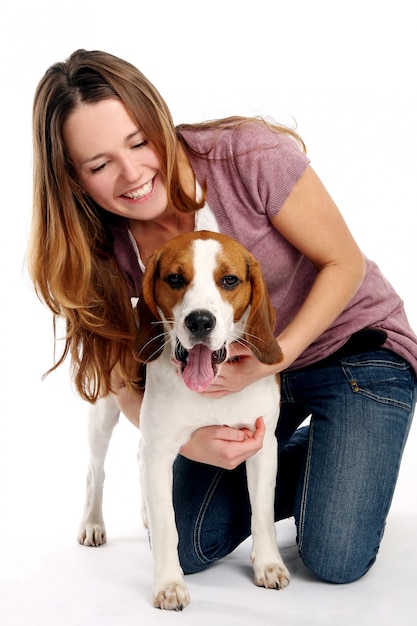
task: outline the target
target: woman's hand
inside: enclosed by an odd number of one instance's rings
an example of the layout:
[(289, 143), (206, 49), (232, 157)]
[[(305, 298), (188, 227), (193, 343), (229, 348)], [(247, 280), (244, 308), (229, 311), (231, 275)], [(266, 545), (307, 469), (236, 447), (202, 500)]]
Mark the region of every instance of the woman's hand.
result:
[(252, 456), (262, 448), (265, 431), (265, 425), (262, 418), (258, 418), (255, 425), (255, 431), (253, 432), (246, 428), (238, 429), (225, 426), (213, 426), (203, 427), (195, 431), (188, 442), (184, 445), (180, 451), (182, 455), (191, 460), (196, 461), (229, 470), (235, 469), (239, 465)]
[(261, 363), (247, 347), (243, 346), (238, 342), (230, 344), (228, 361), (222, 364), (219, 374), (207, 390), (201, 393), (201, 395), (217, 398), (239, 391), (258, 380), (269, 375), (277, 373), (280, 369), (281, 364), (267, 365)]

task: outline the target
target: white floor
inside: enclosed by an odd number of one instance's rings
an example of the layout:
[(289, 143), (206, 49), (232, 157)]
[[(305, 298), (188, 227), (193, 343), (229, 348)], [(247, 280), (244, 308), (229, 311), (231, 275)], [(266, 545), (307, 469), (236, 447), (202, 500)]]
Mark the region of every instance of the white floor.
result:
[[(291, 586), (279, 592), (257, 588), (253, 583), (249, 561), (250, 543), (246, 542), (229, 557), (206, 572), (187, 577), (191, 598), (191, 605), (181, 613), (162, 612), (151, 606), (152, 563), (146, 533), (141, 526), (136, 456), (138, 434), (125, 420), (116, 428), (106, 467), (105, 515), (108, 533), (108, 545), (98, 548), (88, 548), (78, 545), (75, 539), (82, 508), (87, 452), (85, 436), (84, 404), (67, 391), (63, 381), (61, 415), (55, 415), (57, 378), (53, 376), (40, 386), (34, 385), (29, 395), (21, 396), (28, 409), (18, 420), (2, 421), (2, 470), (0, 548), (0, 625), (5, 626), (125, 626), (141, 624), (218, 624), (222, 626), (261, 624), (336, 626), (417, 626), (415, 591), (417, 580), (417, 504), (415, 480), (415, 424), (412, 431), (409, 450), (406, 454), (394, 503), (377, 563), (367, 576), (352, 585), (336, 586), (320, 583), (310, 575), (299, 559), (295, 545), (293, 524), (290, 520), (277, 524), (279, 542), (283, 556), (292, 575)], [(41, 420), (34, 410), (39, 406), (45, 407)]]
[(377, 564), (365, 578), (348, 586), (332, 586), (315, 581), (300, 562), (294, 545), (292, 524), (285, 522), (278, 525), (282, 554), (292, 574), (292, 582), (288, 588), (279, 592), (257, 588), (252, 582), (249, 564), (249, 542), (245, 543), (230, 557), (207, 571), (187, 578), (191, 596), (191, 605), (180, 614), (159, 611), (151, 606), (151, 558), (144, 532), (137, 528), (124, 529), (121, 524), (106, 546), (97, 549), (78, 546), (65, 531), (54, 528), (52, 541), (46, 527), (42, 536), (32, 537), (29, 532), (6, 550), (1, 562), (0, 623), (4, 626), (80, 626), (95, 624), (106, 626), (123, 626), (142, 624), (218, 624), (222, 626), (261, 624), (336, 626), (395, 625), (409, 626), (417, 624), (415, 593), (417, 549), (409, 546), (409, 538), (415, 535), (417, 516), (392, 514)]

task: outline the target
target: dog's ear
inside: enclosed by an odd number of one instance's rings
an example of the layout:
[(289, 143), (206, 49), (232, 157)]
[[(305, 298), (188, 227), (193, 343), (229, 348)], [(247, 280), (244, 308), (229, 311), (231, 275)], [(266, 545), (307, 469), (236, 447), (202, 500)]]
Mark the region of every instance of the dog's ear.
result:
[(158, 311), (155, 303), (154, 292), (154, 281), (158, 271), (158, 256), (155, 254), (149, 258), (143, 279), (142, 290), (137, 306), (139, 328), (136, 341), (136, 353), (138, 360), (144, 363), (154, 360), (161, 354), (164, 344), (164, 331)]
[(254, 257), (250, 256), (249, 261), (249, 268), (252, 294), (251, 299), (251, 306), (246, 329), (246, 342), (260, 362), (267, 364), (272, 364), (280, 362), (283, 358), (282, 352), (278, 344), (274, 335), (275, 316), (275, 311), (270, 300), (265, 281), (258, 261)]

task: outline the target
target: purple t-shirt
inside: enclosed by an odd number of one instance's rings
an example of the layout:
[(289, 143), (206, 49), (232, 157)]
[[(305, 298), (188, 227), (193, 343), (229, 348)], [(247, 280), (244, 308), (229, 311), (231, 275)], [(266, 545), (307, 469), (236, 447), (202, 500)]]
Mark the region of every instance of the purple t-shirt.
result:
[[(313, 264), (280, 235), (270, 222), (270, 218), (278, 213), (295, 184), (309, 164), (309, 160), (300, 150), (295, 140), (284, 134), (277, 134), (261, 123), (249, 123), (242, 126), (228, 128), (223, 131), (183, 129), (181, 133), (190, 148), (186, 150), (198, 182), (206, 185), (208, 205), (215, 216), (220, 230), (243, 244), (260, 262), (277, 316), (275, 332), (276, 336), (287, 326), (303, 302), (317, 274)], [(327, 330), (297, 358), (290, 369), (298, 369), (312, 364), (330, 355), (343, 345), (354, 332), (370, 326), (385, 330), (388, 336), (384, 345), (409, 361), (417, 373), (417, 338), (410, 327), (405, 314), (402, 301), (374, 263), (367, 259), (365, 278), (354, 297), (343, 312)], [(127, 233), (127, 224), (120, 223), (115, 231), (115, 253), (120, 266), (130, 281), (132, 292), (138, 292), (141, 280), (137, 259)]]

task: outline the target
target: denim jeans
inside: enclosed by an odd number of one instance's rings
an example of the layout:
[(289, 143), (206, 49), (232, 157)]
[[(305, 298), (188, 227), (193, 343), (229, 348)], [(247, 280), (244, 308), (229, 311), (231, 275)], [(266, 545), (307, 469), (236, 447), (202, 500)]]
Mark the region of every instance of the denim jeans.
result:
[[(297, 529), (297, 542), (300, 555), (307, 567), (321, 579), (329, 582), (344, 583), (358, 579), (370, 569), (377, 556), (398, 475), (400, 463), (415, 407), (417, 391), (416, 377), (409, 364), (400, 357), (387, 350), (377, 350), (283, 374), (280, 420), (277, 429), (279, 445), (279, 462), (275, 509), (276, 520), (294, 516)], [(244, 463), (232, 472), (193, 462), (179, 455), (174, 465), (173, 495), (179, 539), (179, 551), (181, 564), (186, 574), (199, 571), (228, 554), (250, 535), (250, 509)], [(309, 426), (298, 427), (310, 416)]]

